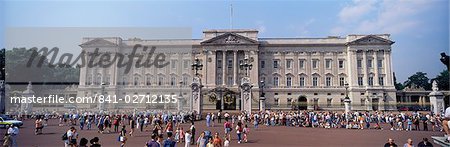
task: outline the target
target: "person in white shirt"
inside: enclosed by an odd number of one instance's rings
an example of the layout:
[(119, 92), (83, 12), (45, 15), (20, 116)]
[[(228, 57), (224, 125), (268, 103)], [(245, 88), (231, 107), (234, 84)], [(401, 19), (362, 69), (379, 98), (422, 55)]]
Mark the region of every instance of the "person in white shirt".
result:
[(7, 131), (8, 135), (10, 135), (11, 142), (11, 146), (14, 147), (18, 147), (17, 142), (17, 135), (19, 134), (19, 130), (17, 126), (11, 125)]
[(190, 130), (187, 130), (185, 133), (185, 147), (189, 147), (191, 143), (191, 138), (192, 136)]
[(449, 126), (450, 120), (450, 107), (446, 108), (444, 115), (443, 122), (442, 121), (443, 128), (446, 134), (445, 136), (448, 138), (446, 139), (450, 141), (450, 135), (449, 128), (450, 124)]
[(74, 127), (72, 127), (66, 132), (67, 138), (68, 139), (64, 140), (65, 147), (70, 147), (71, 146), (70, 142), (74, 134), (73, 133)]

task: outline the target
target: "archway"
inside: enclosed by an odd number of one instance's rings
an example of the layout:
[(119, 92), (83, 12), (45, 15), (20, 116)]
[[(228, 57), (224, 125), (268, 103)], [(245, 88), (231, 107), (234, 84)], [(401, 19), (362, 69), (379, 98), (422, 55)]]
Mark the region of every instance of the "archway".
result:
[(308, 105), (306, 96), (302, 95), (298, 97), (297, 102), (297, 106), (299, 110), (307, 110), (307, 105)]

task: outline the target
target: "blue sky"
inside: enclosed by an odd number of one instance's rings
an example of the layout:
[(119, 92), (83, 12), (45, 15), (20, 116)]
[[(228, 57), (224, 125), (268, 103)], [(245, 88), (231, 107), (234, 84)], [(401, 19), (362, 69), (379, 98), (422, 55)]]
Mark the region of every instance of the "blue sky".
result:
[(4, 47), (4, 29), (8, 27), (192, 27), (192, 38), (200, 38), (204, 29), (229, 29), (230, 2), (234, 11), (233, 28), (251, 28), (260, 30), (259, 37), (324, 37), (332, 35), (344, 36), (348, 34), (372, 34), (389, 33), (395, 42), (393, 46), (393, 67), (399, 81), (403, 82), (409, 76), (418, 71), (428, 72), (430, 78), (434, 78), (444, 67), (439, 60), (439, 53), (444, 51), (449, 53), (449, 0), (340, 0), (256, 1), (239, 1), (235, 0), (229, 1), (141, 1), (108, 1), (104, 0), (94, 1), (83, 0), (79, 1), (48, 1), (0, 0), (0, 47)]

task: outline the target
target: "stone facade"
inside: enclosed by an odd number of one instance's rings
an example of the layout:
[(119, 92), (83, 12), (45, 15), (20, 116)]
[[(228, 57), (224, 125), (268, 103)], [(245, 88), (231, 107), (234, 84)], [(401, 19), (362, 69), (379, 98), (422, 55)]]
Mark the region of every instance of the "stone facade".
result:
[[(123, 96), (129, 94), (177, 94), (181, 91), (186, 99), (184, 107), (189, 107), (191, 92), (190, 85), (193, 76), (193, 72), (190, 67), (194, 58), (199, 58), (204, 68), (198, 72), (204, 86), (202, 90), (203, 100), (202, 109), (208, 110), (217, 109), (240, 110), (241, 105), (239, 85), (246, 72), (238, 67), (244, 58), (249, 58), (253, 68), (248, 71), (252, 87), (252, 109), (257, 110), (261, 91), (260, 80), (265, 82), (264, 90), (267, 109), (289, 109), (293, 108), (308, 109), (344, 109), (343, 100), (346, 92), (345, 83), (348, 83), (348, 92), (353, 110), (374, 110), (395, 109), (396, 99), (396, 90), (394, 89), (391, 52), (393, 42), (388, 34), (372, 35), (349, 35), (345, 37), (332, 36), (324, 38), (259, 38), (257, 30), (237, 29), (233, 30), (204, 30), (202, 39), (182, 40), (147, 40), (135, 39), (123, 40), (117, 37), (109, 38), (84, 38), (81, 47), (83, 51), (92, 52), (96, 47), (102, 52), (129, 54), (135, 44), (154, 46), (168, 50), (187, 50), (187, 53), (170, 53), (166, 55), (170, 65), (162, 69), (148, 68), (132, 68), (129, 73), (123, 75), (123, 69), (113, 66), (109, 68), (95, 68), (82, 67), (80, 73), (80, 83), (77, 96), (88, 96), (102, 93), (112, 95)], [(105, 106), (110, 109), (127, 108), (153, 108), (144, 103), (142, 104), (121, 104)], [(91, 104), (85, 108), (94, 108)], [(101, 83), (105, 84), (103, 89)], [(174, 106), (163, 106), (171, 108)]]

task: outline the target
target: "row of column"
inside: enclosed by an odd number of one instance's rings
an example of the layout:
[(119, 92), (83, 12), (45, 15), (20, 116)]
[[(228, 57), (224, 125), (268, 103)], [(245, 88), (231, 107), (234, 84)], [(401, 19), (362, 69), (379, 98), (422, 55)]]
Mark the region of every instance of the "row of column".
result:
[[(227, 63), (228, 61), (226, 57), (227, 53), (227, 51), (222, 51), (222, 85), (227, 85), (227, 80), (226, 82), (227, 77), (226, 70), (228, 67), (227, 68)], [(237, 69), (239, 66), (237, 56), (237, 50), (233, 50), (233, 82), (233, 86), (237, 85), (236, 80), (237, 82)]]

